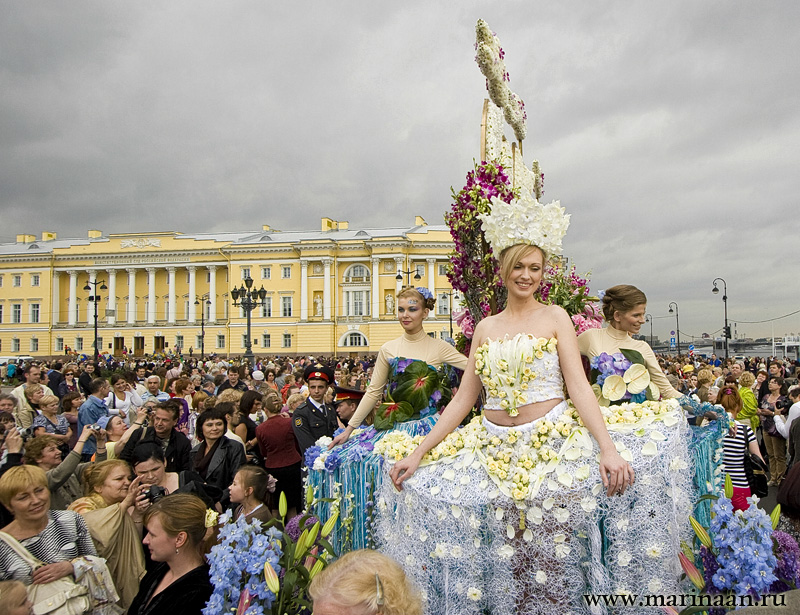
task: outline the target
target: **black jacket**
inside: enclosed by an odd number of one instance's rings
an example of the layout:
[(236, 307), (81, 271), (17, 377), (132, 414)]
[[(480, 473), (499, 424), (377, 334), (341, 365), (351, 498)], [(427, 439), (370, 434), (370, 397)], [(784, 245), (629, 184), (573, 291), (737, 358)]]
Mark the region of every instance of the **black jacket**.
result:
[[(205, 482), (221, 489), (226, 493), (232, 482), (237, 470), (245, 461), (245, 452), (242, 444), (223, 436), (216, 450), (206, 471)], [(191, 454), (192, 466), (191, 470), (195, 471), (194, 464), (197, 454), (205, 444), (201, 442), (192, 449)]]
[(204, 565), (193, 570), (176, 580), (157, 595), (151, 599), (152, 594), (169, 569), (167, 564), (159, 563), (154, 569), (147, 573), (141, 582), (139, 592), (128, 610), (128, 615), (161, 615), (169, 613), (171, 615), (199, 615), (214, 591), (210, 580), (210, 571), (208, 566)]
[[(165, 452), (167, 472), (179, 472), (191, 469), (191, 444), (189, 440), (183, 433), (173, 429)], [(123, 450), (117, 456), (130, 463), (133, 458), (134, 449), (140, 443), (151, 442), (161, 445), (161, 439), (157, 436), (153, 427), (136, 430), (130, 437)]]
[(301, 454), (305, 453), (306, 449), (314, 445), (317, 439), (324, 436), (332, 437), (338, 426), (337, 415), (334, 409), (328, 406), (323, 406), (325, 412), (321, 412), (308, 400), (296, 408), (292, 416), (293, 430), (299, 446)]

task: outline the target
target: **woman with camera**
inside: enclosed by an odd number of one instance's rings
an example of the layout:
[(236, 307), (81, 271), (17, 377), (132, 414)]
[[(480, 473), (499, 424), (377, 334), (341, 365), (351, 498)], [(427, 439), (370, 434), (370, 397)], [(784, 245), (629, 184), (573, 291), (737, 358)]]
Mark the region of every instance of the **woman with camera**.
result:
[(137, 407), (141, 407), (143, 403), (142, 399), (125, 376), (117, 373), (112, 376), (110, 381), (112, 389), (105, 400), (108, 409), (109, 415), (113, 416), (118, 415), (125, 421), (126, 425), (130, 425), (131, 421), (131, 413), (135, 413)]
[(127, 462), (120, 460), (110, 460), (89, 466), (84, 472), (83, 478), (86, 495), (72, 503), (68, 509), (82, 515), (90, 532), (99, 556), (105, 558), (120, 599), (119, 604), (124, 610), (128, 607), (138, 592), (139, 582), (145, 570), (145, 563), (141, 540), (143, 514), (134, 508), (132, 514), (128, 514), (139, 493), (141, 478), (130, 479), (131, 469)]
[(148, 509), (144, 517), (144, 524), (147, 531), (144, 542), (154, 565), (141, 582), (139, 591), (128, 611), (128, 615), (196, 615), (202, 612), (213, 590), (209, 577), (209, 566), (204, 562), (209, 546), (207, 536), (211, 533), (206, 526), (206, 506), (202, 500), (191, 494), (176, 494), (159, 500)]
[(79, 478), (86, 467), (90, 466), (92, 462), (81, 463), (82, 451), (87, 440), (94, 435), (97, 441), (96, 461), (106, 461), (106, 432), (98, 426), (86, 425), (78, 439), (75, 446), (63, 461), (59, 446), (60, 442), (50, 435), (44, 435), (28, 440), (25, 445), (24, 461), (28, 464), (37, 466), (46, 472), (46, 476), (51, 493), (51, 500), (50, 505), (53, 510), (64, 510), (75, 500), (83, 494)]

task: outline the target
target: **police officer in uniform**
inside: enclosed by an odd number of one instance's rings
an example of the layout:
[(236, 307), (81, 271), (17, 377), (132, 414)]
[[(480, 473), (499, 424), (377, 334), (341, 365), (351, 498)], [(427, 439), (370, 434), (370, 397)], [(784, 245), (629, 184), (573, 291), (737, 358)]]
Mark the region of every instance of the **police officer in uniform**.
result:
[[(352, 389), (336, 386), (335, 388), (336, 396), (333, 403), (342, 426), (346, 427), (350, 419), (354, 414), (360, 402), (364, 395), (365, 391)], [(367, 419), (364, 424), (371, 424), (371, 420)]]
[(325, 405), (323, 399), (328, 387), (334, 382), (334, 374), (331, 369), (320, 365), (306, 367), (304, 374), (304, 379), (307, 383), (309, 396), (305, 402), (296, 408), (292, 416), (293, 422), (293, 430), (301, 452), (304, 455), (306, 449), (314, 445), (317, 439), (324, 436), (333, 437), (334, 433), (339, 426), (336, 412), (332, 407)]

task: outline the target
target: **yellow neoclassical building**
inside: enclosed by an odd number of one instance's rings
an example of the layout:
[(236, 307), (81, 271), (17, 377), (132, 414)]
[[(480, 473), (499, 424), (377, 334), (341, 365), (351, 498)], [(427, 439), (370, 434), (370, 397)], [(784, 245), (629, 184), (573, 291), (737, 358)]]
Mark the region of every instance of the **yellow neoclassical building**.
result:
[(253, 350), (256, 355), (361, 354), (377, 352), (382, 344), (402, 332), (395, 320), (395, 293), (408, 282), (429, 288), (437, 297), (437, 305), (424, 325), (430, 335), (450, 337), (450, 313), (456, 301), (445, 274), (452, 243), (447, 227), (427, 225), (420, 216), (411, 227), (350, 229), (348, 223), (323, 217), (320, 230), (281, 232), (264, 225), (260, 231), (189, 234), (162, 232), (107, 235), (90, 229), (85, 239), (59, 239), (55, 232), (18, 236), (15, 243), (0, 244), (0, 356), (61, 356), (71, 351), (93, 355), (95, 302), (93, 287), (97, 286), (98, 345), (102, 353), (144, 355), (178, 347), (197, 356), (203, 343), (205, 354), (238, 355), (244, 352), (246, 341), (246, 314), (235, 305), (231, 292), (248, 276), (266, 291), (265, 302), (251, 313)]

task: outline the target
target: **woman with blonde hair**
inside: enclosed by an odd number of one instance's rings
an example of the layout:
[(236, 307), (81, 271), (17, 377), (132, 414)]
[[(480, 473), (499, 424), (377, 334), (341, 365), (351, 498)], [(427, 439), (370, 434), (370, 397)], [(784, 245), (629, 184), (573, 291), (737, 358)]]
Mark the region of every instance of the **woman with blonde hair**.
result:
[(18, 581), (0, 581), (0, 611), (6, 615), (33, 615), (33, 606), (29, 600), (26, 589), (24, 584)]
[(309, 588), (309, 594), (314, 602), (314, 615), (422, 615), (423, 610), (419, 592), (415, 589), (403, 570), (394, 560), (376, 551), (364, 549), (351, 552), (345, 555), (318, 574), (313, 580)]
[(144, 516), (144, 525), (148, 531), (143, 543), (149, 550), (152, 561), (159, 563), (142, 579), (139, 590), (128, 611), (128, 615), (197, 615), (204, 609), (213, 589), (209, 577), (209, 568), (204, 559), (209, 547), (206, 506), (198, 496), (179, 493), (162, 498), (148, 508)]
[(758, 410), (758, 404), (755, 393), (752, 388), (756, 380), (754, 375), (748, 371), (744, 371), (738, 379), (739, 393), (742, 400), (743, 407), (738, 416), (739, 420), (745, 421), (749, 421), (752, 428), (755, 432), (759, 425)]
[(120, 606), (127, 609), (138, 592), (139, 582), (145, 571), (144, 553), (141, 544), (142, 516), (133, 507), (140, 488), (140, 477), (130, 480), (131, 469), (126, 461), (115, 459), (88, 466), (83, 473), (83, 481), (86, 495), (72, 503), (68, 509), (82, 515), (88, 527), (99, 555), (106, 559), (108, 567), (120, 597)]

